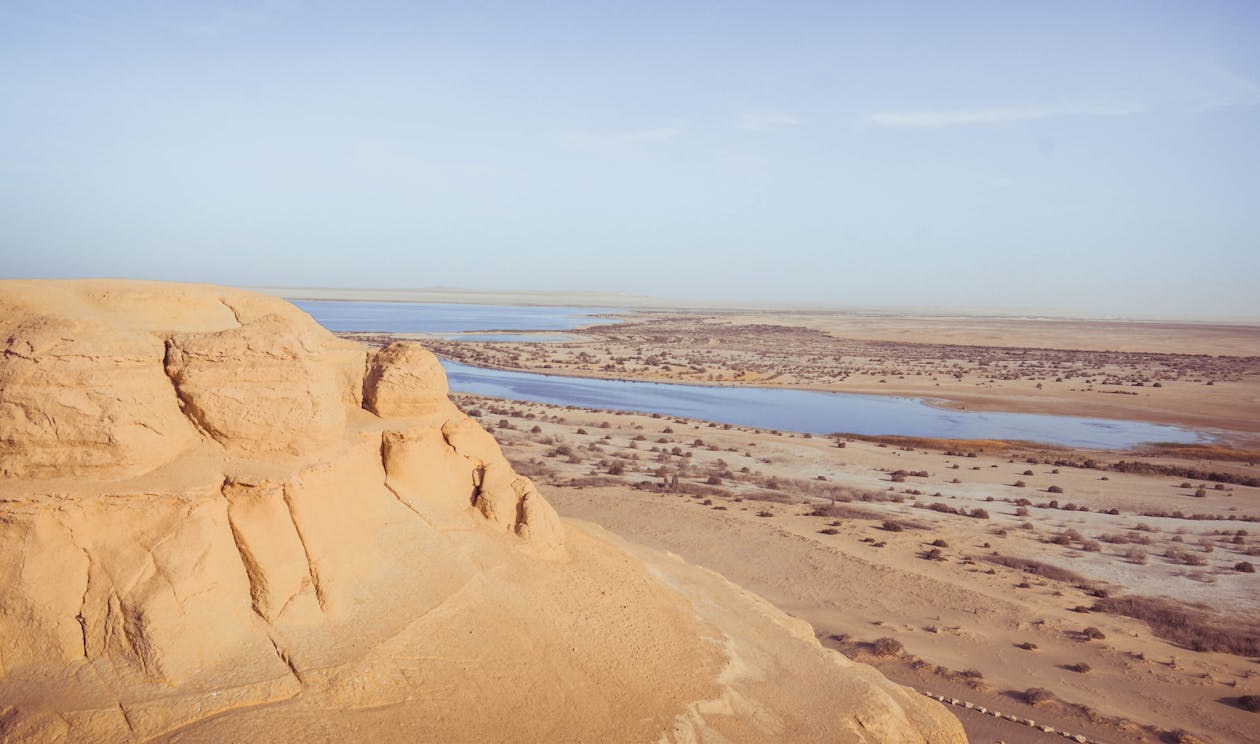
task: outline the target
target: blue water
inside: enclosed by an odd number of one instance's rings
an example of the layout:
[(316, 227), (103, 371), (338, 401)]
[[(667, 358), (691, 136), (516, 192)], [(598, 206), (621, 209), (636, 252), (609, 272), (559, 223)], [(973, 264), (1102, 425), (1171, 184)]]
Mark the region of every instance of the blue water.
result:
[[(922, 399), (753, 387), (721, 387), (580, 378), (486, 369), (444, 360), (452, 391), (553, 404), (661, 414), (743, 426), (819, 434), (842, 433), (915, 436), (939, 438), (1021, 440), (1075, 447), (1125, 449), (1149, 442), (1206, 442), (1205, 435), (1176, 427), (1134, 421), (1013, 413), (957, 411), (934, 407)], [(563, 331), (586, 325), (615, 322), (595, 315), (618, 312), (610, 309), (571, 307), (529, 307), (428, 303), (301, 301), (294, 303), (332, 331), (419, 332), (445, 334), (484, 331)], [(460, 336), (463, 340), (525, 340), (519, 335), (484, 333)], [(555, 340), (556, 335), (531, 333), (532, 340)]]
[(341, 332), (450, 333), (473, 331), (563, 331), (582, 326), (616, 322), (616, 319), (595, 317), (600, 314), (619, 312), (607, 308), (511, 306), (435, 303), (320, 301), (299, 300), (293, 303), (330, 331)]
[(464, 333), (444, 336), (448, 340), (482, 342), (508, 342), (531, 343), (560, 343), (574, 340), (574, 336), (563, 334), (510, 333)]
[(662, 414), (767, 429), (826, 434), (839, 432), (872, 435), (897, 435), (960, 439), (1022, 440), (1076, 447), (1112, 449), (1130, 448), (1146, 442), (1198, 442), (1206, 439), (1198, 433), (1171, 426), (1119, 420), (1013, 413), (954, 411), (933, 407), (921, 399), (753, 387), (722, 387), (581, 378), (485, 369), (443, 359), (452, 391), (561, 405)]

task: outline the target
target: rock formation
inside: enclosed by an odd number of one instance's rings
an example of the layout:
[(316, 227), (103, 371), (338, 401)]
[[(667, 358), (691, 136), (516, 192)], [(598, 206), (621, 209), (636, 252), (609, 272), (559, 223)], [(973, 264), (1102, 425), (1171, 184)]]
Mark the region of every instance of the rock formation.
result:
[(448, 741), (778, 741), (961, 742), (961, 728), (945, 709), (818, 645), (808, 627), (711, 573), (559, 517), (529, 479), (516, 475), (491, 436), (451, 404), (438, 360), (418, 345), (399, 343), (374, 352), (335, 337), (282, 300), (225, 288), (138, 282), (0, 282), (0, 736), (7, 741)]

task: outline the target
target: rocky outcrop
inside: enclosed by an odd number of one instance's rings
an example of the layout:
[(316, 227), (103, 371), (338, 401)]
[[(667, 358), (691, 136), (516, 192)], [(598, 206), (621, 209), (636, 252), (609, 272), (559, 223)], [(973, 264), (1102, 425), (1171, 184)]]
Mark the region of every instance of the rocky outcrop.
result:
[[(148, 741), (178, 734), (184, 740), (696, 740), (717, 737), (773, 739), (809, 730), (852, 741), (962, 741), (957, 723), (941, 708), (822, 648), (782, 614), (721, 580), (650, 551), (563, 522), (530, 480), (515, 473), (490, 435), (451, 405), (437, 358), (416, 344), (397, 343), (375, 352), (333, 336), (285, 302), (237, 290), (193, 285), (87, 282), (0, 282), (0, 529), (0, 740)], [(797, 690), (832, 690), (824, 703)]]

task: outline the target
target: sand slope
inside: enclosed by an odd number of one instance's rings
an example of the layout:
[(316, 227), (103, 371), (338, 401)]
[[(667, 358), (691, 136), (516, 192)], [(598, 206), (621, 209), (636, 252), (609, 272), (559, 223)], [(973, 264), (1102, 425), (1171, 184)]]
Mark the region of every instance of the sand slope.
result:
[(0, 283), (0, 624), (0, 739), (7, 741), (224, 741), (779, 741), (964, 742), (959, 723), (942, 707), (817, 644), (810, 628), (710, 572), (560, 518), (530, 481), (514, 473), (491, 436), (451, 405), (437, 360), (418, 346), (398, 344), (374, 353), (333, 337), (283, 300), (207, 286), (94, 281)]

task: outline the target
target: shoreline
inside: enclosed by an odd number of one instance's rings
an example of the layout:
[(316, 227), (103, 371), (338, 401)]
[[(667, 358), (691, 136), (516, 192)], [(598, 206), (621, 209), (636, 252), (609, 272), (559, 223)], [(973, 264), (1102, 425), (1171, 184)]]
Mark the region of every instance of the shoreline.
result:
[(565, 341), (538, 343), (506, 337), (483, 343), (444, 334), (360, 331), (343, 334), (359, 340), (416, 339), (447, 359), (491, 370), (597, 380), (837, 393), (919, 401), (939, 410), (1081, 417), (1172, 426), (1210, 439), (1254, 447), (1260, 444), (1260, 331), (1245, 327), (1097, 322), (1038, 322), (980, 319), (950, 321), (901, 316), (878, 318), (804, 313), (744, 314), (689, 312), (663, 313), (608, 310), (608, 323), (589, 323), (565, 330)]
[[(1084, 402), (1061, 400), (1042, 402), (1027, 402), (1010, 396), (974, 394), (964, 391), (934, 391), (917, 394), (911, 391), (882, 389), (872, 386), (861, 386), (856, 389), (823, 384), (777, 384), (772, 380), (758, 380), (754, 382), (689, 380), (660, 376), (619, 376), (590, 370), (511, 366), (491, 363), (475, 363), (439, 354), (444, 359), (478, 368), (498, 371), (584, 379), (700, 387), (793, 390), (866, 396), (870, 395), (919, 401), (938, 410), (1061, 416), (1147, 423), (1170, 426), (1205, 436), (1212, 443), (1252, 446), (1260, 444), (1260, 432), (1251, 432), (1224, 426), (1214, 417), (1172, 413), (1164, 416), (1140, 416), (1136, 413), (1153, 410), (1148, 408), (1117, 409)], [(348, 332), (340, 335), (359, 341), (388, 338), (423, 342), (432, 338), (425, 334), (385, 334), (365, 332)]]
[(546, 290), (494, 290), (439, 287), (427, 288), (372, 288), (242, 286), (238, 288), (293, 300), (459, 304), (491, 304), (511, 306), (547, 306), (612, 307), (638, 310), (746, 314), (839, 316), (858, 319), (986, 320), (1037, 323), (1066, 323), (1216, 326), (1220, 325), (1260, 329), (1260, 316), (1212, 316), (1181, 318), (1151, 315), (1087, 315), (1049, 308), (1000, 308), (944, 306), (900, 306), (878, 307), (780, 302), (735, 302), (716, 300), (685, 300), (613, 292)]

